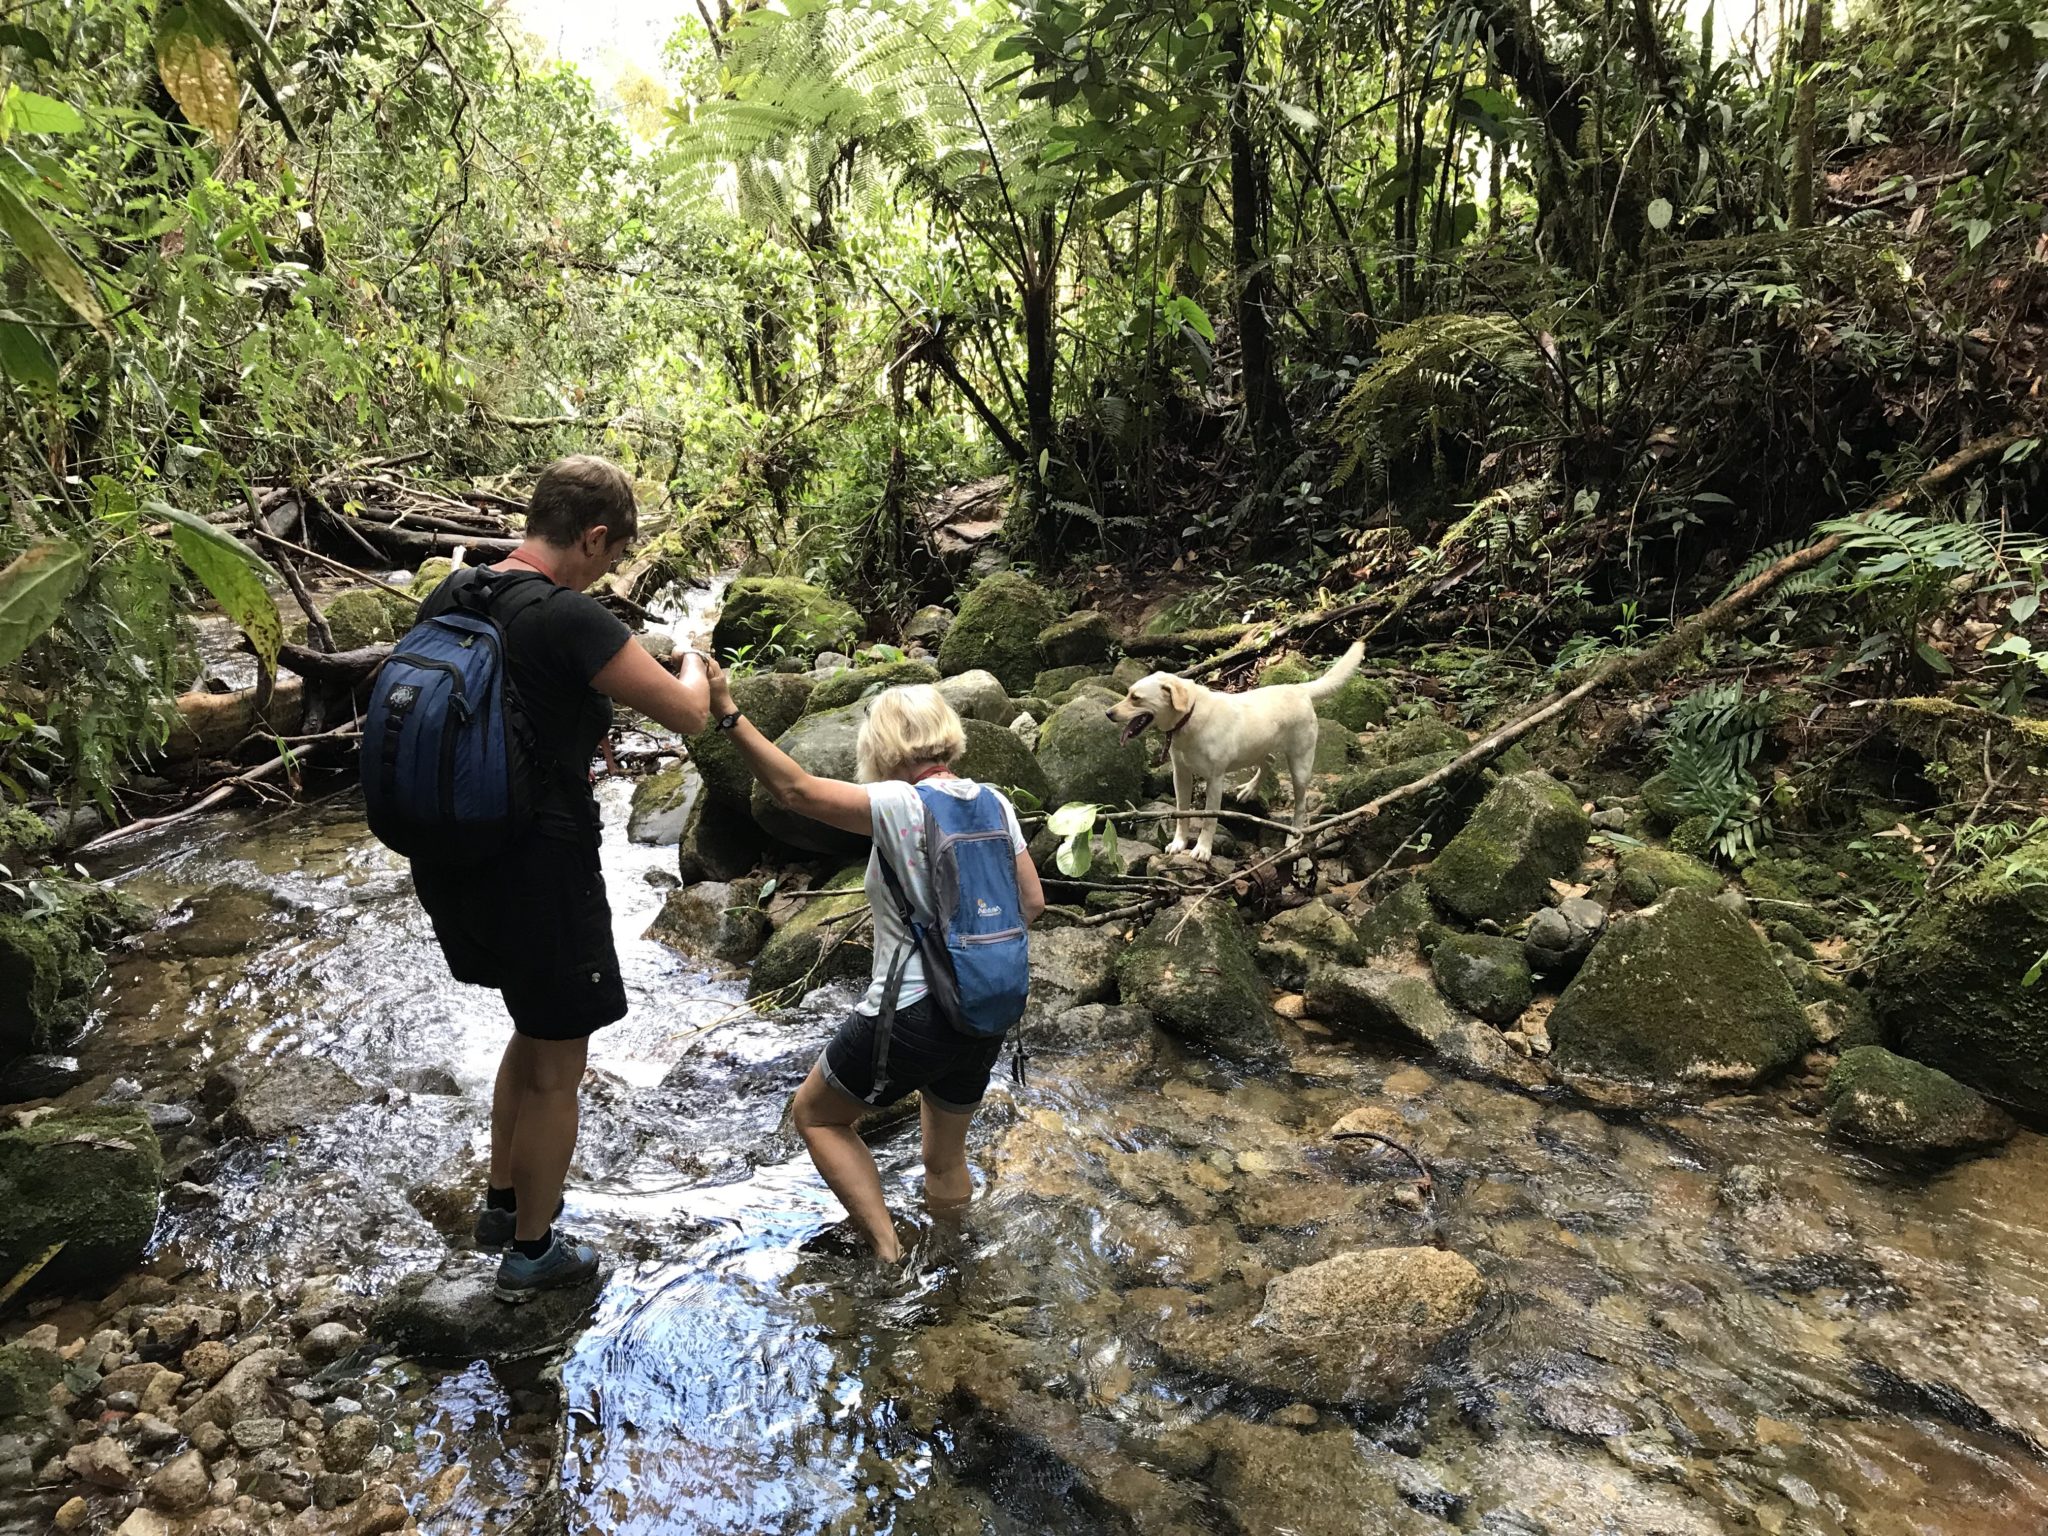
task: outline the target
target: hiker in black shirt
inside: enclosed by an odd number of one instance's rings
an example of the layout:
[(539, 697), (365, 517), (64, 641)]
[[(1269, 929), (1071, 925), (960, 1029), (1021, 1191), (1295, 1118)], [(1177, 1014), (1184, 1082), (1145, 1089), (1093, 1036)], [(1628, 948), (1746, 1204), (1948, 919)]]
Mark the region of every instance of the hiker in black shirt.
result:
[(415, 887), (456, 979), (499, 989), (515, 1026), (494, 1085), (488, 1199), (475, 1227), (478, 1248), (507, 1250), (496, 1281), (499, 1298), (518, 1302), (545, 1288), (576, 1283), (596, 1273), (598, 1258), (591, 1245), (564, 1240), (552, 1231), (578, 1129), (578, 1095), (590, 1035), (628, 1011), (599, 861), (601, 825), (589, 767), (610, 729), (613, 700), (683, 734), (695, 733), (707, 723), (707, 683), (700, 656), (684, 651), (675, 676), (634, 640), (626, 626), (583, 590), (611, 570), (635, 536), (637, 518), (632, 483), (622, 470), (602, 459), (577, 455), (549, 465), (533, 491), (523, 546), (493, 567), (457, 570), (422, 602), (421, 619), (444, 612), (471, 589), (480, 589), (505, 635), (506, 668), (535, 741), (537, 803), (532, 827), (509, 853), (480, 866), (449, 867), (414, 861)]

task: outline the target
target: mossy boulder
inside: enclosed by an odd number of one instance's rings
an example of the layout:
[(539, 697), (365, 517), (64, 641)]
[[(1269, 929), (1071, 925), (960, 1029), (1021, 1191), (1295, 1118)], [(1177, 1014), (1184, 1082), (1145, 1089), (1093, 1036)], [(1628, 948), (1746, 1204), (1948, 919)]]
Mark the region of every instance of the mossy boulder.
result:
[(1532, 771), (1503, 779), (1491, 789), (1466, 825), (1446, 844), (1424, 877), (1426, 887), (1440, 908), (1470, 923), (1486, 919), (1505, 923), (1528, 913), (1548, 899), (1550, 881), (1576, 872), (1591, 828), (1589, 819), (1571, 792), (1542, 772)]
[(845, 706), (873, 696), (891, 687), (914, 684), (931, 684), (939, 682), (939, 672), (930, 663), (914, 660), (903, 660), (840, 670), (818, 681), (810, 696), (806, 712), (820, 712)]
[(378, 590), (358, 589), (342, 592), (331, 599), (321, 610), (337, 651), (347, 651), (394, 640), (412, 626), (418, 606), (394, 594)]
[(21, 1342), (0, 1346), (0, 1420), (44, 1413), (51, 1407), (50, 1392), (64, 1376), (65, 1362), (55, 1350)]
[(794, 1002), (803, 991), (833, 979), (863, 979), (872, 972), (873, 950), (870, 932), (856, 915), (867, 906), (862, 889), (865, 865), (846, 866), (822, 887), (833, 894), (802, 900), (797, 911), (777, 928), (755, 959), (749, 976), (748, 995), (750, 1001), (774, 994), (779, 1001)]
[(1039, 636), (1058, 616), (1053, 599), (1044, 589), (1016, 573), (1000, 572), (985, 579), (963, 598), (957, 620), (945, 635), (938, 654), (941, 671), (949, 677), (980, 668), (995, 675), (1007, 691), (1024, 691), (1040, 666)]
[[(814, 690), (814, 680), (807, 675), (754, 671), (735, 678), (730, 686), (734, 704), (762, 734), (773, 741), (793, 726), (806, 711)], [(755, 782), (730, 735), (709, 725), (688, 741), (689, 756), (704, 781), (706, 796), (722, 810), (737, 812), (748, 808)]]
[(1365, 739), (1365, 748), (1370, 760), (1380, 764), (1390, 764), (1446, 753), (1455, 755), (1464, 751), (1471, 744), (1464, 732), (1437, 716), (1426, 715), (1387, 726)]
[(412, 577), (408, 589), (414, 598), (423, 599), (433, 592), (455, 569), (453, 561), (446, 557), (436, 556), (423, 562)]
[(1196, 1045), (1238, 1060), (1264, 1060), (1277, 1055), (1266, 986), (1258, 971), (1251, 936), (1232, 906), (1212, 899), (1197, 906), (1185, 903), (1160, 913), (1117, 960), (1118, 993), (1125, 1004), (1147, 1010), (1162, 1028)]
[(29, 1124), (0, 1131), (0, 1272), (11, 1275), (56, 1243), (65, 1246), (40, 1274), (39, 1283), (60, 1287), (94, 1285), (104, 1289), (110, 1278), (137, 1263), (149, 1243), (157, 1218), (163, 1166), (160, 1147), (146, 1114), (135, 1108), (98, 1108), (47, 1114)]
[(1640, 790), (1640, 804), (1643, 815), (1654, 829), (1667, 833), (1691, 814), (1681, 798), (1679, 782), (1668, 770), (1654, 775), (1642, 783)]
[(999, 679), (986, 670), (977, 669), (944, 678), (938, 685), (941, 694), (963, 720), (978, 719), (992, 724), (1007, 725), (1018, 711)]
[(1663, 894), (1675, 889), (1688, 889), (1711, 895), (1719, 891), (1723, 882), (1719, 873), (1699, 860), (1673, 850), (1644, 847), (1623, 849), (1617, 858), (1618, 890), (1636, 907), (1652, 906)]
[(708, 793), (697, 794), (686, 814), (677, 844), (677, 874), (684, 885), (705, 881), (729, 882), (753, 870), (769, 852), (769, 840), (748, 812), (718, 805)]
[(813, 584), (783, 577), (742, 577), (731, 584), (713, 632), (713, 647), (721, 657), (743, 652), (758, 664), (779, 653), (808, 660), (822, 650), (851, 651), (863, 631), (861, 618), (852, 607)]
[(1107, 615), (1089, 609), (1056, 621), (1042, 630), (1036, 639), (1045, 666), (1054, 667), (1106, 665), (1119, 637)]
[(1325, 963), (1354, 964), (1365, 958), (1357, 934), (1348, 920), (1319, 898), (1278, 914), (1265, 926), (1258, 949), (1259, 963), (1278, 984), (1297, 990), (1304, 986), (1313, 966)]
[(1423, 929), (1435, 921), (1436, 914), (1420, 881), (1410, 879), (1376, 903), (1353, 923), (1362, 962), (1378, 959), (1411, 960), (1419, 958)]
[(628, 820), (628, 839), (633, 842), (656, 846), (672, 846), (679, 841), (692, 804), (701, 792), (702, 781), (696, 770), (687, 763), (677, 763), (642, 778), (634, 786)]
[(1127, 657), (1118, 661), (1111, 671), (1109, 678), (1110, 684), (1120, 695), (1155, 669), (1141, 658)]
[(54, 838), (49, 824), (25, 806), (11, 805), (0, 808), (0, 862), (14, 877), (20, 877), (46, 861), (53, 851)]
[(91, 913), (80, 904), (66, 902), (56, 909), (35, 914), (0, 913), (0, 1060), (50, 1048), (70, 1038), (84, 1022), (91, 994), (105, 974)]
[(962, 721), (968, 748), (954, 768), (960, 776), (1010, 792), (1022, 791), (1043, 808), (1051, 792), (1047, 777), (1028, 746), (1011, 730), (979, 720)]
[(1548, 1020), (1556, 1064), (1566, 1068), (1668, 1086), (1716, 1088), (1746, 1085), (1772, 1075), (1799, 1058), (1812, 1037), (1800, 1005), (1761, 937), (1743, 917), (1697, 891), (1679, 889), (1653, 908), (1612, 920)]
[[(1355, 732), (1383, 725), (1394, 707), (1394, 697), (1391, 688), (1380, 679), (1355, 674), (1333, 692), (1315, 701), (1314, 710), (1319, 717), (1334, 721)], [(1258, 685), (1263, 687), (1314, 681), (1328, 669), (1328, 665), (1312, 665), (1297, 657), (1286, 657), (1268, 666), (1259, 676)]]
[(1498, 1030), (1450, 1006), (1428, 978), (1397, 971), (1333, 965), (1315, 968), (1310, 974), (1303, 998), (1309, 1015), (1374, 1038), (1391, 1038), (1423, 1047), (1461, 1072), (1533, 1087), (1542, 1074), (1512, 1050)]
[[(857, 736), (869, 704), (865, 701), (832, 710), (807, 714), (775, 740), (778, 747), (814, 776), (851, 781), (858, 779)], [(763, 785), (756, 783), (751, 790), (750, 807), (754, 822), (773, 839), (800, 850), (828, 854), (854, 853), (866, 849), (869, 838), (829, 826), (779, 806)]]
[(1122, 742), (1120, 727), (1107, 718), (1105, 701), (1092, 695), (1085, 695), (1057, 708), (1042, 724), (1036, 757), (1048, 780), (1050, 807), (1076, 801), (1110, 805), (1133, 804), (1144, 798), (1147, 750), (1143, 741)]
[(1948, 1074), (1873, 1044), (1845, 1050), (1828, 1078), (1826, 1093), (1829, 1128), (1834, 1135), (1861, 1145), (1909, 1157), (1937, 1158), (1987, 1150), (2003, 1144), (2018, 1129), (2012, 1118)]
[(918, 610), (904, 626), (903, 635), (906, 644), (918, 644), (934, 652), (956, 618), (950, 609), (937, 605), (929, 605)]
[(1533, 997), (1533, 982), (1522, 944), (1511, 938), (1478, 934), (1452, 933), (1442, 937), (1431, 952), (1431, 965), (1438, 987), (1451, 1002), (1490, 1023), (1504, 1025), (1513, 1021), (1526, 1009)]
[(2042, 835), (1933, 898), (1880, 959), (1871, 997), (1888, 1042), (1913, 1058), (1938, 1067), (1988, 1095), (2035, 1113), (2048, 1112), (2048, 984), (2024, 987), (2021, 980), (2036, 958), (2048, 952), (2048, 835)]
[(1043, 669), (1036, 674), (1028, 691), (1028, 696), (1054, 701), (1078, 685), (1099, 680), (1105, 692), (1115, 693), (1103, 679), (1100, 668), (1094, 665), (1082, 664)]
[(1316, 774), (1339, 774), (1347, 770), (1362, 753), (1356, 732), (1334, 720), (1319, 719), (1317, 741), (1312, 771)]

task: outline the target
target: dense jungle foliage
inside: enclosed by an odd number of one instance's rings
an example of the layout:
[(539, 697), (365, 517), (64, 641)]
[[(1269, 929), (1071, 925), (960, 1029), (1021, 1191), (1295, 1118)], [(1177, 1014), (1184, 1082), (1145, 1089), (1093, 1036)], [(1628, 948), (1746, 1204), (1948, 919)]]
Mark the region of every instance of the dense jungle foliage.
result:
[[(180, 620), (205, 586), (273, 659), (277, 597), (212, 525), (268, 485), (367, 462), (464, 483), (510, 477), (568, 449), (610, 452), (643, 479), (653, 530), (686, 572), (748, 548), (861, 599), (878, 638), (947, 582), (918, 509), (945, 484), (1008, 476), (1010, 552), (1051, 580), (1075, 565), (1183, 572), (1168, 622), (1211, 623), (1329, 606), (1408, 581), (1447, 638), (1551, 668), (1629, 645), (1965, 442), (2023, 429), (1954, 495), (1869, 523), (1784, 594), (1783, 637), (1825, 638), (1878, 689), (1961, 672), (1985, 707), (2021, 712), (2048, 665), (2032, 640), (2044, 499), (2035, 437), (2048, 298), (2048, 22), (2028, 0), (1874, 0), (1733, 7), (1519, 0), (812, 0), (678, 12), (665, 116), (545, 59), (505, 10), (453, 0), (283, 0), (267, 14), (228, 0), (21, 0), (0, 6), (0, 564), (0, 785), (12, 799), (111, 794), (165, 730), (164, 700), (194, 679)], [(1720, 793), (1754, 803), (1728, 753)]]

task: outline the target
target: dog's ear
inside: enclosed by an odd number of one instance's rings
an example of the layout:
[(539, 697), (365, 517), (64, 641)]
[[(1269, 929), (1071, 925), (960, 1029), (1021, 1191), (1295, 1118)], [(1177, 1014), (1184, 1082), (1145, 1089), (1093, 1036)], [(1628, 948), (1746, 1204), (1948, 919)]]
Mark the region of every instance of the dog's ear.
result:
[(1178, 677), (1167, 677), (1164, 682), (1164, 690), (1171, 705), (1183, 717), (1191, 710), (1194, 699), (1193, 688), (1187, 681)]

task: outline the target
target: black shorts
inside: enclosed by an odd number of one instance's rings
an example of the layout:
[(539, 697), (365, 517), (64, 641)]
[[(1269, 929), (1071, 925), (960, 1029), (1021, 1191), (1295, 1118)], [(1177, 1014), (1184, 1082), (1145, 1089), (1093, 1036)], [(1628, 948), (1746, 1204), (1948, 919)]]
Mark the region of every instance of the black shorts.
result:
[(455, 980), (499, 989), (518, 1033), (544, 1040), (578, 1040), (625, 1016), (627, 1006), (596, 842), (531, 834), (502, 857), (460, 869), (415, 862), (414, 884)]
[(847, 1016), (818, 1061), (825, 1079), (837, 1090), (870, 1105), (886, 1104), (915, 1090), (939, 1109), (968, 1114), (982, 1101), (1004, 1037), (985, 1038), (960, 1032), (933, 1016), (928, 998), (896, 1010), (879, 1081), (876, 1073), (881, 1019), (856, 1011)]

